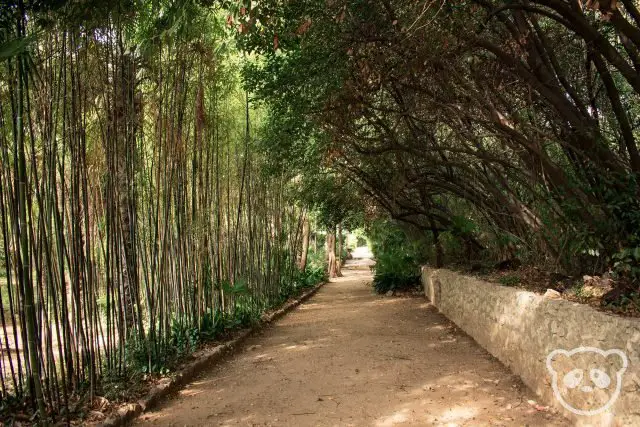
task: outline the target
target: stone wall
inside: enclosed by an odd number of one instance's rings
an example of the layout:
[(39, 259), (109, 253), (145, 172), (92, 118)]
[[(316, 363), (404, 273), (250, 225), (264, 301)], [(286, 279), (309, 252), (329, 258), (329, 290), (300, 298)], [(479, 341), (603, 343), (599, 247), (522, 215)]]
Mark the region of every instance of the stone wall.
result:
[[(548, 299), (533, 293), (490, 283), (443, 269), (436, 270), (424, 267), (422, 271), (422, 281), (427, 298), (447, 317), (514, 372), (541, 398), (540, 402), (555, 407), (577, 425), (629, 425), (640, 426), (640, 319), (627, 318), (606, 314), (588, 306), (559, 299)], [(548, 365), (548, 354), (558, 349), (551, 358)], [(609, 350), (622, 350), (623, 355), (616, 351), (604, 353)], [(597, 413), (603, 406), (607, 409)], [(615, 397), (619, 385), (619, 395)]]

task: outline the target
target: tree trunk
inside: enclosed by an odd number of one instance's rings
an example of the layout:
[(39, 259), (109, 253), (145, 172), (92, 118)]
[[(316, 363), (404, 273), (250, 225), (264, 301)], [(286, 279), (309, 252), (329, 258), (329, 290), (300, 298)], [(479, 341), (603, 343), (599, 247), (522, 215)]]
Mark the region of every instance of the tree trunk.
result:
[(307, 258), (309, 246), (310, 228), (308, 217), (305, 215), (303, 222), (302, 239), (302, 251), (299, 266), (300, 271), (305, 271), (307, 263)]
[(343, 260), (342, 259), (342, 251), (343, 245), (342, 230), (341, 225), (338, 225), (337, 228), (338, 243), (337, 248), (337, 256), (336, 269), (336, 273), (338, 277), (342, 277), (341, 268)]
[(444, 255), (443, 250), (442, 243), (439, 238), (439, 232), (433, 223), (432, 219), (432, 232), (433, 236), (436, 255), (435, 260), (435, 264), (436, 268), (441, 268), (443, 265), (443, 261)]
[(114, 173), (115, 195), (117, 203), (120, 238), (122, 249), (121, 258), (122, 281), (121, 286), (124, 303), (124, 316), (127, 333), (131, 333), (137, 318), (139, 333), (143, 333), (142, 324), (136, 309), (136, 304), (138, 288), (137, 253), (135, 243), (136, 237), (136, 212), (135, 195), (133, 187), (133, 166), (135, 151), (137, 124), (136, 109), (134, 102), (136, 87), (134, 62), (132, 57), (127, 54), (121, 54), (119, 58), (121, 62), (118, 76), (121, 86), (116, 88), (114, 95), (113, 127)]
[(326, 243), (328, 258), (328, 274), (331, 279), (337, 277), (336, 262), (336, 255), (335, 251), (336, 247), (336, 239), (335, 228), (332, 228), (327, 231)]
[[(37, 334), (38, 328), (31, 270), (31, 251), (28, 232), (30, 219), (27, 215), (27, 187), (28, 183), (26, 163), (23, 121), (23, 91), (24, 85), (23, 60), (21, 56), (17, 60), (18, 77), (17, 90), (17, 103), (16, 128), (17, 134), (15, 147), (18, 160), (17, 164), (18, 168), (17, 180), (18, 196), (18, 226), (15, 232), (19, 234), (20, 254), (18, 261), (20, 272), (19, 280), (23, 289), (24, 299), (23, 304), (25, 324), (27, 335), (27, 348), (31, 369), (29, 381), (33, 387), (39, 416), (39, 420), (42, 424), (47, 425), (46, 407), (43, 396), (37, 342)], [(22, 21), (24, 17), (24, 5), (20, 2), (21, 15), (18, 27), (18, 36), (21, 36)]]

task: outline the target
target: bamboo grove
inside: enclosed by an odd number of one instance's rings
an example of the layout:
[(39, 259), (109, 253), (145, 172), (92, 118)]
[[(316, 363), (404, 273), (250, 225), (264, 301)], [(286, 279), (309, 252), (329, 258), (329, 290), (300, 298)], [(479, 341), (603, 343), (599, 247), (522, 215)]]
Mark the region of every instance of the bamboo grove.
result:
[(98, 394), (105, 378), (126, 377), (133, 365), (146, 372), (159, 372), (171, 358), (194, 347), (198, 337), (212, 337), (232, 319), (241, 324), (281, 301), (296, 273), (295, 255), (301, 244), (301, 211), (286, 200), (284, 178), (262, 175), (262, 155), (255, 148), (253, 133), (262, 114), (249, 105), (249, 95), (242, 90), (238, 71), (243, 59), (230, 42), (224, 19), (214, 8), (193, 2), (101, 2), (60, 2), (56, 8), (22, 2), (2, 8), (0, 110), (0, 204), (2, 264), (0, 303), (0, 395), (2, 402), (25, 401), (43, 414), (65, 414), (77, 399)]

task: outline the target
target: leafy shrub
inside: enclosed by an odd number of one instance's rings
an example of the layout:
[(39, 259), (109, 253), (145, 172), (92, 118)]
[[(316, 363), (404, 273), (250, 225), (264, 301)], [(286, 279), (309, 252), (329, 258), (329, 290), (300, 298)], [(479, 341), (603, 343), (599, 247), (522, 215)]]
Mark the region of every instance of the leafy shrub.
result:
[(304, 289), (312, 287), (328, 279), (327, 274), (326, 267), (322, 266), (315, 266), (309, 262), (305, 271), (295, 273), (292, 278), (288, 279), (283, 278), (279, 287), (279, 295), (278, 299), (275, 303), (275, 305), (281, 304), (290, 298), (299, 295)]
[(174, 319), (171, 325), (171, 337), (170, 342), (172, 347), (176, 349), (179, 355), (184, 355), (194, 350), (200, 341), (200, 337), (198, 328), (185, 326), (185, 322)]
[(246, 296), (242, 296), (235, 299), (233, 314), (229, 317), (225, 326), (230, 329), (241, 327), (241, 328), (250, 326), (258, 322), (260, 317), (260, 311), (255, 309), (252, 305), (250, 299)]
[[(187, 335), (186, 328), (180, 328), (175, 320), (172, 323), (171, 336), (168, 343), (164, 342), (153, 343), (148, 336), (144, 341), (138, 338), (133, 338), (127, 341), (125, 347), (125, 357), (127, 361), (126, 365), (129, 372), (124, 373), (124, 375), (157, 373), (166, 374), (175, 363), (180, 353), (178, 348), (175, 344), (180, 340), (182, 346), (187, 344)], [(109, 375), (119, 375), (113, 372)]]
[(326, 252), (323, 248), (316, 251), (309, 251), (305, 271), (301, 273), (299, 279), (305, 283), (305, 286), (310, 287), (328, 280), (327, 269), (327, 261)]
[(420, 283), (419, 284), (420, 275), (398, 275), (391, 273), (376, 273), (374, 277), (373, 284), (375, 291), (381, 295), (390, 291), (401, 290), (409, 290), (418, 288)]
[(614, 262), (613, 268), (615, 273), (620, 277), (624, 277), (634, 281), (640, 280), (640, 247), (633, 248), (626, 248), (613, 255), (612, 258)]
[(374, 288), (377, 293), (385, 293), (389, 291), (413, 289), (419, 287), (420, 272), (420, 265), (426, 257), (423, 242), (412, 240), (392, 221), (379, 221), (372, 226), (369, 234), (372, 245), (372, 250), (376, 259), (375, 272), (373, 283)]
[(306, 268), (309, 269), (323, 268), (323, 269), (327, 267), (327, 255), (323, 246), (317, 250), (309, 250), (307, 258), (307, 264)]
[(302, 274), (302, 278), (305, 287), (312, 287), (322, 282), (328, 281), (327, 270), (324, 266), (307, 266), (306, 270)]
[(626, 308), (633, 307), (636, 311), (640, 311), (640, 293), (636, 292), (633, 292), (628, 295), (621, 295), (618, 301), (611, 304), (609, 304), (609, 308), (617, 306), (624, 309)]
[(260, 315), (260, 310), (256, 305), (252, 303), (252, 299), (247, 280), (238, 277), (233, 285), (229, 281), (224, 281), (220, 284), (226, 295), (233, 295), (233, 309), (230, 314), (222, 315), (221, 319), (225, 329), (233, 329), (241, 327), (246, 327), (258, 322)]
[(205, 341), (214, 339), (218, 336), (223, 333), (226, 326), (223, 312), (220, 310), (215, 310), (215, 313), (212, 313), (210, 309), (202, 316), (200, 323), (200, 334), (201, 338)]

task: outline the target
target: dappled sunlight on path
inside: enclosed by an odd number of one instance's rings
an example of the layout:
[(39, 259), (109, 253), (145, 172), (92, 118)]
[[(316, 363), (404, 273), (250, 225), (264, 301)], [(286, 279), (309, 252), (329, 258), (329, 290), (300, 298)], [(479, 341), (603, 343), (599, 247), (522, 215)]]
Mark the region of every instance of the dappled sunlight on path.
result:
[(528, 403), (533, 395), (509, 371), (438, 313), (422, 298), (381, 297), (371, 293), (369, 268), (361, 268), (356, 259), (348, 262), (343, 270), (344, 276), (325, 286), (313, 298), (260, 334), (248, 340), (244, 351), (213, 368), (157, 410), (142, 416), (138, 423), (155, 425), (330, 426), (525, 425), (564, 425), (568, 423), (557, 415), (536, 409)]

